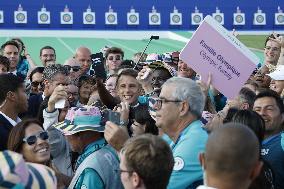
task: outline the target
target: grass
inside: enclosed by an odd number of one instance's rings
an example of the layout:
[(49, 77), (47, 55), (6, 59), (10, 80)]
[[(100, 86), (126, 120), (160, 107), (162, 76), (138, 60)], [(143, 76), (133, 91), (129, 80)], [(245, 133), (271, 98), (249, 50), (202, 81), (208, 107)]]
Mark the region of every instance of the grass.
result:
[[(76, 49), (80, 46), (86, 46), (90, 48), (93, 53), (99, 52), (101, 48), (105, 45), (116, 46), (122, 48), (125, 52), (125, 59), (131, 59), (134, 53), (137, 52), (142, 51), (147, 44), (148, 40), (133, 40), (111, 39), (85, 38), (65, 38), (43, 37), (23, 37), (22, 39), (26, 46), (28, 51), (31, 55), (34, 60), (36, 64), (41, 65), (39, 58), (39, 50), (44, 46), (48, 45), (52, 46), (56, 49), (57, 59), (57, 63), (64, 63), (65, 60), (73, 56)], [(168, 39), (161, 39), (157, 41), (153, 41), (145, 53), (161, 53), (181, 50), (184, 47), (185, 43), (179, 41)], [(239, 35), (239, 40), (243, 43), (250, 48), (259, 49), (259, 50), (252, 50), (260, 59), (263, 63), (263, 52), (259, 51), (263, 49), (264, 43), (266, 36), (262, 35)], [(182, 31), (176, 31), (175, 33), (186, 38), (190, 39), (192, 35), (192, 32)], [(4, 43), (9, 38), (5, 37), (0, 37), (0, 44)]]

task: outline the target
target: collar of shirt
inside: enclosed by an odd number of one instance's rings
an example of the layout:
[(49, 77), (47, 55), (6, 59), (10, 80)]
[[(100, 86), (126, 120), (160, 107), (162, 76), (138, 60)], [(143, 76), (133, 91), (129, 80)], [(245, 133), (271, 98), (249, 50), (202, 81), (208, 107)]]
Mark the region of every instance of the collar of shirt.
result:
[(11, 125), (15, 126), (17, 123), (21, 122), (21, 120), (18, 116), (17, 119), (16, 121), (15, 121), (6, 115), (2, 112), (0, 110), (0, 114), (4, 116), (11, 124)]
[(79, 167), (79, 165), (83, 162), (85, 158), (89, 156), (91, 154), (98, 150), (107, 145), (106, 139), (102, 138), (97, 140), (96, 141), (91, 143), (86, 146), (83, 152), (79, 157), (76, 163), (75, 170)]
[(178, 138), (175, 143), (173, 140), (170, 145), (171, 149), (173, 150), (175, 147), (179, 142), (182, 136), (188, 132), (189, 132), (189, 130), (197, 128), (195, 127), (200, 127), (200, 125), (203, 125), (200, 120), (196, 120), (192, 122), (187, 126), (187, 127), (183, 129), (181, 133), (180, 133)]
[(44, 101), (45, 97), (44, 93), (42, 93), (42, 94), (42, 98)]

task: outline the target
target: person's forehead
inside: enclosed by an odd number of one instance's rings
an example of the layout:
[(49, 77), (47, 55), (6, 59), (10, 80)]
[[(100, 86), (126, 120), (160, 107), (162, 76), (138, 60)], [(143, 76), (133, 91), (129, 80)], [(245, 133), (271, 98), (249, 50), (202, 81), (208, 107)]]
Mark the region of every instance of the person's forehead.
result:
[(270, 40), (268, 42), (267, 40), (266, 46), (275, 47), (279, 48), (282, 46), (280, 44), (274, 41)]
[(32, 77), (32, 81), (42, 79), (42, 75), (44, 74), (37, 72), (33, 74)]
[(80, 66), (80, 63), (75, 60), (71, 60), (67, 61), (64, 65), (75, 66)]
[(4, 51), (11, 51), (18, 52), (18, 48), (16, 46), (12, 45), (7, 45), (6, 47), (5, 45)]
[(68, 91), (73, 92), (74, 92), (78, 91), (78, 87), (72, 84), (70, 85), (68, 85)]
[(176, 87), (172, 84), (167, 84), (169, 85), (163, 85), (161, 91), (160, 95), (158, 96), (161, 98), (166, 98), (171, 97), (173, 92), (174, 92), (175, 88)]
[(137, 84), (138, 83), (137, 79), (131, 76), (125, 75), (121, 75), (118, 81), (120, 84), (126, 83), (124, 84), (129, 83), (127, 84), (133, 83)]
[(121, 54), (119, 53), (111, 53), (107, 56), (121, 56)]
[(42, 52), (42, 54), (54, 54), (54, 50), (52, 49), (43, 49)]
[(277, 104), (276, 105), (276, 100), (272, 97), (264, 97), (256, 99), (254, 103), (254, 107), (257, 107), (255, 106), (259, 107), (272, 106), (276, 106)]

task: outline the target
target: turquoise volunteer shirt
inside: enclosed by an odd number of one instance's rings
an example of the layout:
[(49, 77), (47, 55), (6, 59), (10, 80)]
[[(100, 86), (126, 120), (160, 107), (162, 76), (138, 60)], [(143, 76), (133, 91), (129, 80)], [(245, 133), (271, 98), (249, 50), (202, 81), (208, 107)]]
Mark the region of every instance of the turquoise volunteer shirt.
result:
[(203, 173), (202, 168), (199, 162), (199, 153), (204, 151), (205, 147), (208, 137), (208, 135), (204, 129), (202, 129), (202, 123), (199, 119), (193, 122), (180, 133), (179, 137), (175, 143), (171, 140), (170, 146), (172, 150), (175, 162), (168, 186), (168, 189), (185, 189), (193, 183), (199, 181), (203, 179)]
[[(86, 188), (93, 189), (91, 188), (98, 189), (105, 189), (104, 184), (101, 178), (97, 172), (97, 171), (91, 168), (86, 168), (82, 173), (78, 179), (76, 184), (74, 188), (77, 189), (88, 189)], [(76, 167), (78, 167), (84, 160), (88, 155), (100, 149), (106, 145), (107, 144), (105, 140), (105, 139), (102, 138), (92, 143), (87, 146), (82, 154), (78, 158)]]

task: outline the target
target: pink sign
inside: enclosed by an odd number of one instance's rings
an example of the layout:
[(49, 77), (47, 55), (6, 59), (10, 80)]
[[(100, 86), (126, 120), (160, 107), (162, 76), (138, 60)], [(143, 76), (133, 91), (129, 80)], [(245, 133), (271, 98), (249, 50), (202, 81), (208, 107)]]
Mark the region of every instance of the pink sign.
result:
[(206, 17), (199, 27), (195, 32), (190, 40), (183, 49), (180, 54), (180, 58), (185, 62), (199, 74), (201, 75), (202, 80), (206, 82), (208, 77), (208, 73), (212, 72), (212, 85), (228, 98), (234, 98), (247, 80), (259, 62), (257, 56), (253, 53), (228, 31), (210, 16), (206, 16)]

